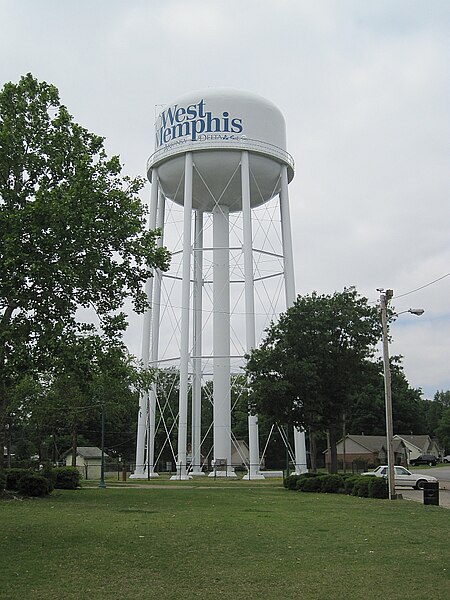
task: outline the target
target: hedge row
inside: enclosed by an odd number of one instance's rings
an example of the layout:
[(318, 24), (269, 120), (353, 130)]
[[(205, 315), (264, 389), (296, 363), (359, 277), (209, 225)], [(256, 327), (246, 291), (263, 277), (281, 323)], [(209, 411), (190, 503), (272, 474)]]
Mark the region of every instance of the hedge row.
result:
[(295, 490), (304, 492), (335, 493), (340, 493), (362, 497), (378, 498), (383, 499), (388, 498), (388, 487), (386, 479), (373, 476), (348, 475), (304, 473), (300, 475), (291, 475), (284, 479), (284, 487), (290, 490)]
[(27, 496), (43, 496), (49, 494), (54, 488), (59, 489), (75, 489), (80, 486), (81, 475), (76, 467), (59, 467), (57, 468), (45, 468), (38, 472), (31, 469), (12, 468), (6, 470), (0, 474), (0, 490), (4, 489), (12, 491), (16, 491)]

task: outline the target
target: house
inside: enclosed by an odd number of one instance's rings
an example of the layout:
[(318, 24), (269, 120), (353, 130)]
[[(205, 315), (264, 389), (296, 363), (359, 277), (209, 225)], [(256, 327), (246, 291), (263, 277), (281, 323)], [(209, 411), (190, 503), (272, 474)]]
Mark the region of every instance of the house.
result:
[[(96, 447), (77, 447), (76, 466), (80, 472), (82, 478), (90, 480), (99, 480), (101, 477), (101, 466), (102, 452), (100, 448)], [(71, 462), (72, 448), (65, 453), (66, 466), (71, 466)], [(108, 455), (104, 453), (104, 459), (108, 459)]]
[(428, 435), (407, 435), (399, 434), (394, 436), (394, 439), (402, 439), (409, 451), (408, 462), (423, 454), (431, 454), (437, 457), (442, 456), (443, 452), (443, 449), (439, 447), (438, 443)]
[[(348, 434), (338, 441), (336, 446), (338, 461), (350, 465), (357, 463), (362, 463), (370, 465), (379, 465), (387, 462), (387, 449), (386, 436), (352, 435)], [(394, 460), (395, 464), (400, 464), (407, 465), (409, 452), (405, 442), (401, 439), (394, 439)], [(325, 456), (326, 465), (329, 465), (331, 461), (331, 454), (329, 448), (324, 452)]]

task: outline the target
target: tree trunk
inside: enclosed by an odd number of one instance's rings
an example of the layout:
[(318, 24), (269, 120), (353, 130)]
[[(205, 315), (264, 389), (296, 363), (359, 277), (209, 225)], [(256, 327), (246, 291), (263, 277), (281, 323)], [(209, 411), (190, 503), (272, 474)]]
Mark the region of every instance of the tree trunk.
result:
[(317, 470), (317, 448), (316, 437), (315, 432), (313, 432), (310, 428), (309, 432), (310, 452), (310, 465), (311, 471), (315, 473)]
[(6, 348), (6, 342), (7, 336), (5, 333), (10, 323), (15, 307), (12, 303), (5, 309), (0, 322), (1, 343), (0, 341), (0, 471), (4, 468), (5, 464), (4, 449), (6, 445), (6, 422), (8, 414), (7, 387), (5, 382), (6, 380), (5, 366)]
[(335, 426), (331, 426), (329, 429), (329, 436), (330, 458), (330, 474), (336, 474), (338, 471), (337, 450), (336, 446), (337, 440), (337, 430)]
[(0, 422), (0, 471), (4, 469), (5, 463), (4, 449), (6, 446), (6, 433), (5, 426), (3, 422)]
[(76, 467), (77, 451), (77, 429), (78, 428), (74, 427), (72, 433), (72, 467)]
[(5, 461), (4, 450), (7, 445), (6, 423), (7, 419), (7, 412), (6, 393), (5, 386), (0, 384), (0, 472), (5, 466)]

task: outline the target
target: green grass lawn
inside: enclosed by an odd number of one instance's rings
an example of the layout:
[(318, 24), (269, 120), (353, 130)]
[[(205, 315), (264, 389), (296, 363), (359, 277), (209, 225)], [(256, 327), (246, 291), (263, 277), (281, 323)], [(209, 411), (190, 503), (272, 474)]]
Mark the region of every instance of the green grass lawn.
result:
[(289, 492), (282, 488), (280, 481), (252, 482), (203, 480), (196, 482), (152, 482), (141, 487), (136, 484), (108, 485), (107, 489), (85, 488), (75, 491), (55, 491), (49, 498), (18, 501), (0, 501), (1, 532), (0, 541), (0, 597), (10, 600), (47, 599), (191, 599), (319, 599), (448, 600), (450, 596), (450, 510), (413, 502), (364, 499), (346, 496)]

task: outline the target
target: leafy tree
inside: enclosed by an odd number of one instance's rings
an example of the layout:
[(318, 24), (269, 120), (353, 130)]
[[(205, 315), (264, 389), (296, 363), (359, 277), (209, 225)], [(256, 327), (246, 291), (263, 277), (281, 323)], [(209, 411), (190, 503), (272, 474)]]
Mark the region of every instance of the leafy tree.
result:
[[(142, 311), (148, 302), (142, 284), (151, 274), (152, 267), (167, 268), (168, 252), (156, 246), (158, 231), (146, 231), (145, 212), (138, 195), (144, 181), (122, 176), (119, 158), (106, 156), (103, 139), (75, 123), (65, 106), (61, 104), (56, 86), (40, 82), (28, 73), (17, 84), (7, 83), (0, 92), (0, 260), (2, 267), (0, 282), (0, 448), (4, 441), (4, 426), (12, 405), (12, 392), (26, 373), (43, 371), (52, 364), (58, 339), (75, 320), (77, 307), (93, 307), (106, 330), (124, 329), (124, 318), (114, 313), (120, 310), (126, 297), (132, 297), (136, 311)], [(0, 451), (0, 467), (4, 455)]]
[[(381, 361), (372, 362), (368, 361), (361, 367), (363, 375), (364, 384), (359, 387), (355, 392), (352, 398), (351, 405), (351, 410), (346, 416), (346, 428), (349, 433), (371, 435), (386, 435), (384, 381), (382, 372), (383, 368)], [(393, 403), (396, 401), (396, 395), (393, 399)]]
[(436, 434), (441, 443), (443, 444), (448, 452), (450, 451), (450, 406), (444, 410), (438, 426), (436, 429)]
[(391, 379), (392, 399), (393, 421), (394, 433), (401, 434), (408, 434), (412, 432), (418, 435), (428, 433), (425, 418), (425, 408), (424, 401), (421, 397), (422, 391), (417, 388), (411, 388), (407, 380), (400, 364), (394, 360), (391, 363)]
[[(364, 372), (363, 382), (357, 391), (353, 399), (347, 422), (347, 428), (350, 433), (370, 435), (386, 435), (385, 410), (385, 399), (384, 382), (381, 361), (376, 362), (368, 362), (363, 366)], [(394, 433), (401, 434), (408, 434), (412, 432), (419, 434), (428, 433), (424, 416), (427, 402), (420, 397), (422, 393), (420, 389), (411, 388), (404, 374), (400, 361), (400, 357), (392, 357), (390, 362), (393, 415), (393, 425)]]
[[(149, 387), (151, 374), (141, 369), (135, 364), (123, 345), (109, 340), (94, 333), (84, 334), (75, 334), (68, 339), (55, 362), (54, 371), (49, 379), (41, 381), (41, 391), (26, 403), (27, 419), (41, 434), (52, 435), (54, 442), (64, 434), (71, 433), (72, 463), (74, 465), (78, 443), (78, 436), (81, 431), (84, 439), (99, 446), (101, 437), (100, 417), (103, 405), (109, 418), (109, 437), (105, 441), (111, 443), (111, 423), (117, 430), (117, 423), (129, 416), (130, 411), (135, 418), (138, 404), (138, 391)], [(116, 438), (110, 446), (115, 446)]]
[(321, 295), (299, 296), (294, 304), (267, 331), (266, 338), (258, 349), (253, 350), (248, 359), (246, 370), (250, 381), (252, 409), (260, 414), (269, 415), (281, 424), (286, 423), (316, 430), (329, 429), (332, 451), (332, 472), (337, 470), (335, 443), (339, 426), (344, 412), (348, 414), (356, 392), (363, 382), (367, 363), (373, 358), (375, 346), (381, 335), (381, 327), (377, 307), (369, 305), (367, 299), (359, 296), (353, 287), (332, 295)]
[(441, 390), (437, 391), (434, 397), (434, 401), (440, 404), (444, 407), (446, 408), (450, 408), (450, 390), (445, 391)]

